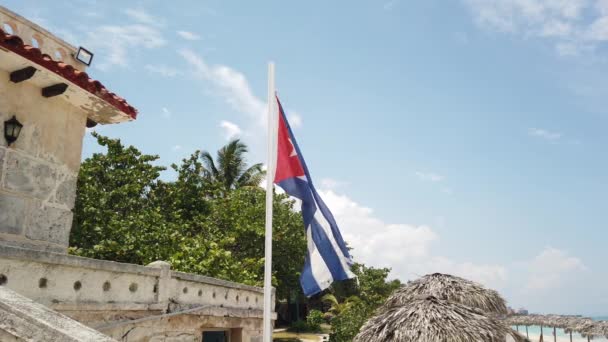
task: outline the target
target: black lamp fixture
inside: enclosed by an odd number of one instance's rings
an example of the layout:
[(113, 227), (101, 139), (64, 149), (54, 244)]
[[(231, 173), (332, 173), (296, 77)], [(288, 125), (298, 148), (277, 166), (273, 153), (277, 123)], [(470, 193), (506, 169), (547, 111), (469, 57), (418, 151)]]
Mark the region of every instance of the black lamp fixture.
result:
[(88, 66), (90, 66), (92, 62), (94, 54), (90, 51), (80, 46), (75, 56), (75, 59), (84, 64)]
[(14, 142), (16, 141), (20, 134), (21, 130), (23, 126), (16, 118), (14, 115), (11, 119), (5, 121), (4, 124), (4, 135), (7, 142), (9, 146)]

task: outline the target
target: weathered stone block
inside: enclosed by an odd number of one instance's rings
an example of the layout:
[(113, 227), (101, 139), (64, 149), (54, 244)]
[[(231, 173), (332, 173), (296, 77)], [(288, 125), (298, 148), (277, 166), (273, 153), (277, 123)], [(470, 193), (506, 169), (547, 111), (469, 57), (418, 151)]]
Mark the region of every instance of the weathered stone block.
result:
[(46, 241), (63, 245), (68, 245), (70, 229), (71, 229), (72, 217), (72, 211), (55, 208), (36, 201), (28, 213), (29, 219), (26, 230), (26, 236), (33, 240), (39, 240)]
[(60, 182), (58, 186), (57, 191), (55, 195), (55, 202), (66, 206), (69, 208), (73, 208), (75, 200), (76, 192), (76, 187), (77, 179), (75, 176), (65, 175), (63, 179), (58, 182)]
[(6, 153), (6, 149), (0, 146), (0, 182), (1, 182), (3, 177), (3, 173), (4, 157)]
[(3, 181), (5, 188), (10, 190), (15, 191), (41, 199), (45, 199), (49, 198), (55, 188), (56, 176), (56, 170), (47, 164), (24, 156), (18, 153), (10, 151), (6, 157), (6, 169)]
[(8, 194), (0, 193), (0, 232), (12, 234), (21, 234), (24, 220), (26, 216), (27, 201), (22, 198)]

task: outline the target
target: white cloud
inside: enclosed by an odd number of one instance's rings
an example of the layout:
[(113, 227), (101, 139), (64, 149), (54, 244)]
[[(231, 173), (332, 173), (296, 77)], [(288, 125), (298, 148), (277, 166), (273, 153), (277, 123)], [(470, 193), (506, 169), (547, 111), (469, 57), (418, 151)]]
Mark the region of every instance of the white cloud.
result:
[(567, 276), (571, 276), (579, 272), (588, 270), (580, 258), (570, 256), (567, 252), (551, 247), (547, 247), (527, 263), (530, 274), (526, 286), (530, 290), (546, 290), (550, 288), (555, 288), (560, 287)]
[(107, 25), (98, 27), (87, 33), (87, 44), (96, 54), (99, 62), (94, 65), (101, 70), (107, 70), (114, 66), (125, 67), (129, 65), (129, 56), (140, 49), (152, 49), (161, 47), (165, 45), (166, 41), (162, 36), (161, 32), (155, 27), (143, 24), (130, 24), (122, 26), (116, 25)]
[(470, 262), (457, 263), (444, 257), (432, 257), (429, 262), (431, 268), (437, 272), (457, 275), (467, 279), (476, 281), (489, 287), (494, 289), (503, 287), (508, 278), (508, 273), (506, 268), (500, 265), (482, 264), (477, 264)]
[(177, 34), (182, 38), (186, 40), (193, 41), (199, 40), (201, 39), (200, 35), (197, 34), (189, 31), (177, 31)]
[(348, 182), (337, 180), (330, 178), (322, 178), (320, 183), (321, 187), (321, 188), (329, 190), (334, 190), (337, 188), (342, 187), (348, 185)]
[(548, 141), (554, 142), (562, 138), (562, 134), (557, 132), (552, 132), (544, 129), (534, 128), (530, 128), (527, 133), (531, 136), (540, 138), (544, 139)]
[(222, 120), (219, 126), (223, 129), (224, 133), (224, 136), (226, 140), (230, 140), (240, 135), (241, 135), (242, 131), (240, 127), (234, 123), (228, 121)]
[(440, 182), (444, 180), (445, 178), (444, 176), (434, 173), (427, 173), (418, 171), (414, 173), (419, 179), (423, 181), (436, 182)]
[(302, 126), (302, 117), (295, 111), (289, 111), (287, 117), (288, 115), (288, 121), (291, 127), (294, 128), (298, 128)]
[(177, 151), (182, 149), (182, 146), (180, 145), (174, 145), (172, 148), (173, 151)]
[(172, 113), (168, 108), (164, 107), (162, 109), (162, 116), (167, 119), (171, 118), (172, 117)]
[(592, 23), (587, 32), (587, 37), (592, 40), (599, 41), (604, 41), (608, 40), (608, 17), (602, 17), (597, 19)]
[(145, 64), (145, 69), (152, 73), (158, 74), (165, 77), (173, 77), (177, 76), (181, 74), (181, 71), (173, 67), (165, 65), (157, 65), (147, 64), (146, 66)]
[(571, 57), (580, 55), (582, 48), (577, 44), (569, 42), (561, 42), (556, 44), (555, 48), (558, 55), (566, 57)]
[(209, 81), (214, 85), (227, 102), (237, 110), (258, 119), (261, 123), (265, 122), (266, 114), (266, 103), (254, 95), (246, 78), (243, 74), (234, 69), (224, 65), (209, 65), (204, 61), (202, 57), (190, 50), (184, 49), (179, 52), (182, 57), (194, 68), (196, 75), (202, 79)]
[(405, 281), (413, 279), (425, 274), (439, 272), (454, 274), (473, 280), (494, 288), (499, 288), (503, 286), (507, 278), (507, 271), (502, 265), (478, 264), (467, 262), (457, 262), (433, 252), (433, 244), (440, 239), (438, 235), (431, 227), (425, 225), (393, 224), (386, 223), (374, 215), (373, 210), (357, 203), (347, 196), (338, 194), (332, 189), (321, 189), (320, 194), (332, 212), (340, 228), (345, 240), (353, 250), (353, 255), (356, 260), (375, 267), (391, 267), (393, 276)]
[(608, 40), (608, 5), (606, 0), (462, 0), (470, 9), (476, 22), (479, 26), (493, 30), (520, 35), (525, 38), (534, 37), (549, 39), (555, 46), (556, 52), (562, 56), (576, 56), (581, 54), (581, 50), (592, 51), (601, 42)]
[(151, 25), (163, 25), (163, 20), (155, 17), (150, 14), (142, 8), (129, 8), (124, 10), (125, 14), (132, 19), (142, 24)]
[(383, 8), (385, 10), (389, 11), (391, 10), (398, 4), (399, 0), (391, 0), (389, 1), (384, 3)]

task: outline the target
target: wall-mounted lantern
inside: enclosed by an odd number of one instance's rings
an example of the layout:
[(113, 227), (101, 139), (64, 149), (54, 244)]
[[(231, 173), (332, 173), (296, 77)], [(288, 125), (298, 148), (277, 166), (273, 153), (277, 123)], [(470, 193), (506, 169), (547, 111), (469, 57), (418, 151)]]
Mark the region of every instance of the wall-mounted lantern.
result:
[(92, 128), (96, 126), (97, 124), (98, 123), (94, 121), (88, 118), (87, 117), (86, 124), (86, 128)]
[(5, 121), (4, 124), (4, 135), (7, 142), (9, 146), (14, 142), (16, 141), (20, 134), (21, 130), (23, 126), (16, 118), (14, 115), (11, 119)]

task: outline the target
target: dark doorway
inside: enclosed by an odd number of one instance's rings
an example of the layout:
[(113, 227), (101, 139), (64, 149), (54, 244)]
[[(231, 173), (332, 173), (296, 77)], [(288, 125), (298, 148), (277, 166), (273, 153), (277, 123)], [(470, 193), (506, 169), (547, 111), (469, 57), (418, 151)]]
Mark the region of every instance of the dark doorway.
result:
[(225, 331), (204, 331), (203, 334), (202, 338), (202, 342), (228, 342), (227, 336)]

